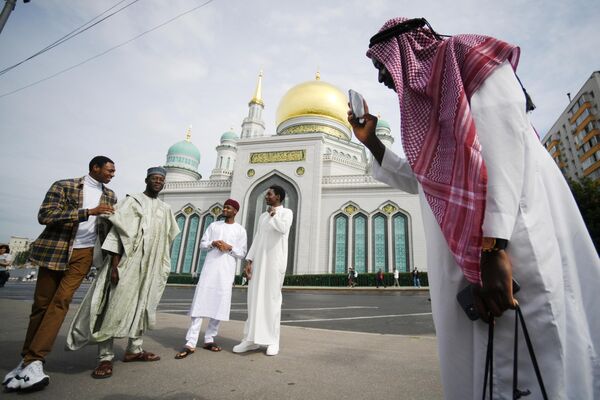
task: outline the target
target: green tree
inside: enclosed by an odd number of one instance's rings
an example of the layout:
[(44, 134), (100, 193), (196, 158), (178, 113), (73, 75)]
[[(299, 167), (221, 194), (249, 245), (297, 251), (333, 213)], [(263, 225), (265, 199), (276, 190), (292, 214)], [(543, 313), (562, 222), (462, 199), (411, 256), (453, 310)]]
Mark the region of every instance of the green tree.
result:
[(588, 178), (584, 178), (579, 181), (569, 180), (569, 185), (573, 194), (586, 225), (598, 253), (600, 254), (600, 181), (594, 181)]
[(14, 260), (14, 264), (15, 266), (22, 265), (26, 263), (28, 259), (30, 254), (30, 250), (25, 250), (27, 251), (24, 251), (17, 253)]

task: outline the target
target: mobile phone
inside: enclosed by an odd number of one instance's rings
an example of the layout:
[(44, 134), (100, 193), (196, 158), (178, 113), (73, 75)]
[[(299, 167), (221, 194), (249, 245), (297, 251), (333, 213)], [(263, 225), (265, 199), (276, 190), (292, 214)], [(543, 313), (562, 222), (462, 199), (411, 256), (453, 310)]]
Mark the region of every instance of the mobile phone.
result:
[(364, 103), (364, 99), (362, 95), (354, 90), (350, 89), (348, 93), (349, 93), (349, 101), (352, 112), (361, 124), (364, 123), (364, 116), (365, 112)]
[[(457, 294), (457, 300), (458, 302), (465, 312), (465, 313), (470, 320), (474, 321), (480, 318), (475, 305), (473, 290), (473, 284), (467, 286), (463, 289)], [(512, 282), (513, 290), (513, 294), (517, 293), (520, 289), (520, 286), (517, 281), (513, 278)]]

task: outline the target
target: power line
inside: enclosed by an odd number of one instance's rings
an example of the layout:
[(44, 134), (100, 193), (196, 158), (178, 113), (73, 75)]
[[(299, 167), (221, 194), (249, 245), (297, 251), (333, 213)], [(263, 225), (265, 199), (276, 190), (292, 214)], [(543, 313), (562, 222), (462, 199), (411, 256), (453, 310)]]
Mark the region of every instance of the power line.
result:
[(125, 9), (139, 1), (140, 0), (135, 0), (91, 25), (86, 27), (86, 26), (127, 0), (121, 0), (121, 1), (85, 23), (37, 52), (25, 59), (0, 71), (0, 76), (22, 64), (50, 50), (88, 30)]
[(166, 21), (150, 29), (143, 32), (128, 40), (110, 48), (98, 54), (88, 58), (76, 64), (55, 73), (39, 80), (14, 90), (1, 94), (0, 98), (2, 98), (21, 91), (53, 78), (78, 67), (89, 62), (138, 39), (143, 36), (160, 28), (182, 17), (207, 5), (216, 0), (209, 0), (205, 2)]

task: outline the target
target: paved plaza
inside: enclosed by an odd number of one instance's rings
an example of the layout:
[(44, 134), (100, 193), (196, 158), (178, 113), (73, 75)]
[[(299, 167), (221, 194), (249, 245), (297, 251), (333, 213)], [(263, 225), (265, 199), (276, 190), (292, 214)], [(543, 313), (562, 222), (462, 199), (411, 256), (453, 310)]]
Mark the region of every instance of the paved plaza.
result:
[[(160, 355), (162, 360), (155, 363), (115, 363), (113, 377), (105, 380), (92, 380), (90, 373), (95, 364), (95, 345), (76, 352), (64, 352), (65, 332), (73, 313), (89, 285), (85, 284), (78, 292), (45, 368), (51, 379), (50, 385), (43, 391), (26, 395), (33, 399), (269, 399), (332, 399), (337, 398), (360, 399), (442, 399), (435, 337), (432, 329), (430, 309), (426, 291), (377, 289), (341, 290), (285, 290), (282, 317), (281, 353), (275, 357), (267, 357), (262, 350), (236, 356), (230, 350), (241, 339), (245, 314), (245, 289), (234, 289), (232, 320), (222, 324), (218, 340), (224, 350), (217, 354), (200, 349), (185, 360), (176, 360), (172, 357), (183, 344), (188, 321), (185, 311), (193, 294), (193, 287), (168, 287), (159, 308), (157, 328), (145, 336), (145, 348)], [(19, 362), (18, 353), (27, 324), (33, 283), (10, 282), (0, 292), (1, 341), (0, 374), (4, 374)], [(123, 356), (125, 340), (117, 340), (117, 357)], [(21, 398), (18, 394), (3, 394), (3, 398)]]

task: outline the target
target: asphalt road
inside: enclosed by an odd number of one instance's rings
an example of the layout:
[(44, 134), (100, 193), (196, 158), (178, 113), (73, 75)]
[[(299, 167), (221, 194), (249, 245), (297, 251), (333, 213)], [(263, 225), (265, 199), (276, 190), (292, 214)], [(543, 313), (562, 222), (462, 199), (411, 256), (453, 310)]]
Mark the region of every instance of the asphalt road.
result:
[[(312, 290), (283, 290), (282, 325), (342, 331), (421, 336), (434, 336), (434, 330), (430, 304), (427, 291), (400, 291), (388, 289), (374, 289), (355, 291), (354, 290), (338, 291), (324, 289)], [(167, 286), (159, 306), (158, 312), (182, 315), (187, 314), (194, 292), (195, 287)], [(0, 291), (0, 298), (19, 300), (31, 302), (35, 283), (9, 281)], [(246, 320), (246, 288), (233, 288), (231, 320), (242, 321)], [(73, 304), (79, 304), (90, 284), (84, 283), (76, 293), (73, 300)]]

